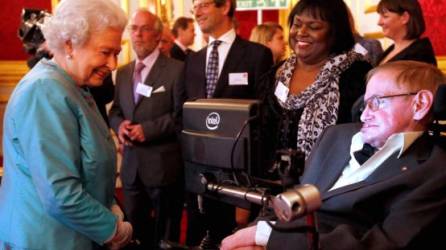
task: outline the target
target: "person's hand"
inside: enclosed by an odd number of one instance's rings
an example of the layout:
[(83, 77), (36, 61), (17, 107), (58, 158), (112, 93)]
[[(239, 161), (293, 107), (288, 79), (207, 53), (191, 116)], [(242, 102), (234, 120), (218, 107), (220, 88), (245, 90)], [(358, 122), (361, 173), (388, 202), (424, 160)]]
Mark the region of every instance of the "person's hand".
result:
[(124, 214), (120, 207), (116, 204), (113, 204), (111, 207), (111, 212), (119, 219), (117, 220), (123, 221), (124, 219)]
[(257, 226), (252, 226), (240, 230), (233, 234), (227, 237), (222, 241), (220, 249), (223, 250), (245, 249), (247, 250), (250, 249), (263, 249), (261, 248), (256, 248), (255, 236), (256, 234)]
[(232, 249), (235, 250), (263, 250), (266, 248), (262, 246), (250, 246), (248, 247), (243, 247)]
[(130, 223), (118, 220), (117, 223), (117, 227), (116, 232), (114, 236), (111, 241), (107, 243), (109, 249), (113, 250), (117, 250), (123, 247), (128, 244), (131, 240), (132, 239), (133, 229)]
[(132, 141), (143, 142), (146, 140), (143, 129), (141, 124), (134, 124), (128, 126), (128, 135)]
[(122, 143), (118, 143), (117, 148), (117, 152), (122, 155), (123, 155), (124, 149), (124, 145)]
[(129, 134), (129, 126), (131, 125), (131, 121), (127, 120), (123, 120), (119, 126), (118, 133), (118, 138), (120, 143), (128, 146), (132, 145)]

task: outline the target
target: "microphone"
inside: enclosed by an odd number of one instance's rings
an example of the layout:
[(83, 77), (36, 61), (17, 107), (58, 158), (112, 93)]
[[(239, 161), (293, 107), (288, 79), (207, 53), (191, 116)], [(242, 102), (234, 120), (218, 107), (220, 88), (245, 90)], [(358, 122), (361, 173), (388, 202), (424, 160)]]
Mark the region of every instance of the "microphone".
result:
[(234, 198), (243, 200), (252, 203), (272, 208), (279, 220), (288, 221), (307, 215), (319, 209), (322, 203), (320, 193), (316, 186), (310, 184), (298, 185), (284, 192), (274, 196), (259, 190), (254, 190), (251, 188), (230, 186), (228, 185), (222, 185), (212, 182), (213, 181), (208, 182), (205, 177), (201, 180), (207, 191)]
[(292, 220), (309, 214), (319, 209), (322, 203), (320, 193), (318, 189), (314, 185), (306, 184), (305, 185), (297, 186), (282, 193), (274, 197), (272, 201), (274, 211), (279, 220), (286, 221), (288, 222)]

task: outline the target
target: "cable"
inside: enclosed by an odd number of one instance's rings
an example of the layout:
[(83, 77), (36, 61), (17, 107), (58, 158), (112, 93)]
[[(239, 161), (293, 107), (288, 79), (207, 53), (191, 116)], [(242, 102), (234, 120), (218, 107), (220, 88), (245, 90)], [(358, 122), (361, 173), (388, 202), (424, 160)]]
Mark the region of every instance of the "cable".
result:
[(236, 174), (234, 163), (234, 155), (235, 149), (242, 134), (248, 124), (255, 119), (256, 119), (260, 116), (256, 115), (254, 116), (253, 116), (244, 121), (243, 125), (239, 131), (236, 136), (236, 138), (232, 146), (231, 153), (231, 171), (236, 185), (240, 185), (238, 178)]

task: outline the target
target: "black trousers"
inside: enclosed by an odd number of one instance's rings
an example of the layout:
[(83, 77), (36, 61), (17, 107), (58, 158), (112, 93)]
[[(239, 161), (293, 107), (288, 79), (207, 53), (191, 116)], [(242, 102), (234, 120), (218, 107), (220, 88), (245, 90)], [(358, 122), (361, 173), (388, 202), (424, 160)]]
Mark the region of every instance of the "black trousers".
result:
[(196, 246), (200, 245), (201, 241), (206, 235), (206, 230), (209, 230), (213, 241), (218, 245), (222, 239), (231, 234), (236, 227), (235, 216), (235, 206), (208, 198), (203, 198), (204, 215), (199, 212), (196, 194), (187, 193), (186, 197), (187, 207), (188, 222), (186, 242), (187, 246)]
[(139, 241), (141, 245), (141, 249), (158, 249), (161, 240), (179, 241), (181, 214), (183, 200), (183, 190), (181, 182), (170, 185), (159, 187), (145, 187), (138, 177), (136, 182), (133, 185), (123, 184), (124, 204), (124, 210), (128, 221), (132, 224), (134, 232), (134, 238)]

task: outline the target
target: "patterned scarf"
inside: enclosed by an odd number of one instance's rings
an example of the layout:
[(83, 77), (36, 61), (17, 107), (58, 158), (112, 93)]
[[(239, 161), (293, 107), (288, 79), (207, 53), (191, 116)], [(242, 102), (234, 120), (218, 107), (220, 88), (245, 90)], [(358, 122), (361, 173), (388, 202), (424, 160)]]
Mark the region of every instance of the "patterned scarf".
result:
[[(352, 51), (335, 56), (330, 57), (324, 65), (313, 83), (300, 93), (296, 95), (289, 94), (285, 103), (277, 99), (282, 108), (289, 110), (304, 109), (299, 121), (297, 135), (297, 149), (305, 153), (306, 158), (308, 157), (314, 144), (325, 128), (336, 123), (338, 115), (338, 110), (340, 101), (339, 84), (339, 79), (341, 74), (350, 67), (353, 62), (360, 60), (365, 61), (364, 57), (360, 54), (351, 50)], [(293, 53), (278, 70), (276, 79), (276, 87), (279, 81), (289, 88), (290, 81), (297, 61), (297, 56)]]

